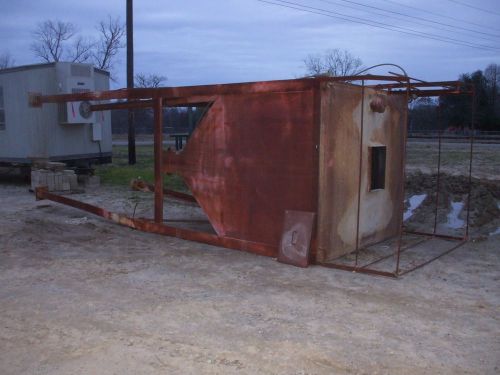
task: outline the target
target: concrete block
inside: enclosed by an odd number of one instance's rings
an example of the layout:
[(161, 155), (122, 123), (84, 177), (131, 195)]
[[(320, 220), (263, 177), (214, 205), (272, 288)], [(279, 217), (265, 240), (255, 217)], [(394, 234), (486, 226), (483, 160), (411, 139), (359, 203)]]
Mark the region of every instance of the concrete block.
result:
[(48, 186), (48, 175), (52, 173), (51, 172), (47, 170), (43, 169), (44, 170), (40, 170), (40, 185), (44, 186)]
[(70, 190), (74, 190), (78, 189), (78, 181), (76, 173), (71, 175), (67, 175), (67, 180), (70, 186)]
[(49, 173), (47, 170), (43, 169), (39, 170), (38, 169), (39, 174), (38, 179), (38, 185), (36, 186), (47, 186), (47, 174)]
[(61, 191), (64, 189), (62, 188), (63, 182), (63, 174), (60, 172), (55, 172), (54, 175), (54, 191)]
[(40, 170), (32, 170), (31, 173), (31, 189), (34, 190), (38, 187), (41, 186), (47, 186), (47, 177), (48, 171), (43, 169), (38, 169)]
[(47, 171), (46, 176), (46, 184), (47, 186), (49, 191), (54, 191), (55, 185), (54, 177), (54, 173), (50, 171)]

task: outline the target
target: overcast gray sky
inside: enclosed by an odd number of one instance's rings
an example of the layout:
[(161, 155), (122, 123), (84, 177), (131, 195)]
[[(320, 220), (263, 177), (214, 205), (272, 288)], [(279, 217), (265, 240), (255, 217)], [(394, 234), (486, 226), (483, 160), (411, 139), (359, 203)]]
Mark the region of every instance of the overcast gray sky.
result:
[[(460, 73), (483, 69), (491, 62), (500, 63), (500, 0), (289, 0), (285, 1), (267, 0), (280, 6), (253, 0), (134, 0), (135, 72), (160, 74), (168, 77), (166, 84), (171, 86), (294, 78), (305, 74), (303, 59), (309, 54), (319, 53), (332, 48), (346, 49), (363, 60), (365, 66), (388, 62), (401, 64), (410, 75), (427, 80), (445, 80), (456, 79)], [(38, 62), (29, 47), (32, 40), (31, 33), (38, 23), (48, 19), (56, 19), (73, 23), (78, 26), (82, 35), (92, 35), (96, 24), (108, 14), (119, 16), (125, 22), (125, 0), (55, 1), (0, 0), (2, 10), (0, 17), (1, 52), (9, 52), (20, 66)], [(125, 49), (117, 62), (115, 75), (118, 79), (114, 87), (125, 86)], [(444, 42), (436, 39), (446, 38), (451, 42), (486, 46), (481, 49)], [(297, 3), (307, 6), (309, 11), (322, 13), (328, 16), (292, 9)], [(424, 33), (425, 37), (410, 35), (415, 32)], [(344, 19), (356, 16), (357, 23)], [(386, 29), (395, 28), (403, 33)]]

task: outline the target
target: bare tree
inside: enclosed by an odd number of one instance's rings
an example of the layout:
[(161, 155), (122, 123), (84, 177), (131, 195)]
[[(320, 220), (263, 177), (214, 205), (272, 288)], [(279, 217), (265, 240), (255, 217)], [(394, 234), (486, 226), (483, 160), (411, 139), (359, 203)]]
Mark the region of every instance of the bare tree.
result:
[(41, 58), (43, 61), (47, 62), (60, 61), (65, 52), (66, 46), (66, 42), (73, 37), (76, 31), (75, 26), (72, 24), (67, 22), (47, 20), (47, 21), (38, 24), (33, 34), (35, 40), (31, 45), (31, 49), (37, 57)]
[(347, 50), (333, 49), (327, 51), (322, 55), (309, 55), (304, 61), (308, 75), (346, 76), (355, 74), (361, 69), (362, 65), (361, 59), (354, 56)]
[(113, 18), (110, 15), (106, 21), (102, 21), (98, 24), (97, 29), (100, 35), (99, 39), (92, 55), (94, 64), (98, 68), (106, 70), (111, 70), (113, 66), (113, 61), (119, 50), (125, 46), (124, 42), (122, 40), (125, 33), (125, 29), (124, 25), (119, 18)]
[(15, 62), (15, 61), (12, 57), (9, 52), (5, 52), (1, 54), (0, 55), (0, 69), (5, 69), (14, 66)]
[(97, 40), (89, 37), (77, 35), (77, 29), (72, 23), (59, 21), (48, 20), (42, 23), (38, 24), (33, 34), (34, 41), (31, 46), (31, 49), (37, 57), (46, 62), (57, 62), (63, 60), (79, 63), (92, 62), (96, 67), (106, 70), (112, 70), (115, 57), (120, 49), (124, 47), (123, 39), (125, 31), (124, 26), (119, 18), (113, 18), (109, 15), (107, 20), (100, 22), (96, 28), (98, 35)]
[(163, 82), (164, 82), (168, 79), (164, 76), (163, 76), (155, 74), (148, 74), (140, 73), (136, 75), (135, 76), (135, 87), (144, 88), (156, 88), (161, 86)]
[(325, 69), (324, 68), (323, 60), (322, 56), (317, 54), (315, 55), (310, 54), (312, 55), (308, 55), (304, 60), (304, 63), (306, 67), (308, 74), (311, 75), (316, 76), (324, 74)]
[(71, 50), (67, 52), (67, 57), (69, 61), (77, 63), (84, 63), (89, 61), (92, 55), (93, 50), (96, 43), (91, 39), (87, 39), (83, 37), (79, 36), (74, 41)]

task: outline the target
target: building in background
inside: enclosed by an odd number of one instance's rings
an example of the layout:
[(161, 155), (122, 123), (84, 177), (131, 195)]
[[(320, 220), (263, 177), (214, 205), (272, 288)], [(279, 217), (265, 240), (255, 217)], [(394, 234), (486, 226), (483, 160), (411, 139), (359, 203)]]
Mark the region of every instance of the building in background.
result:
[(111, 117), (109, 112), (90, 112), (90, 102), (72, 102), (61, 104), (52, 104), (44, 106), (41, 110), (29, 107), (29, 93), (40, 93), (44, 95), (78, 93), (93, 91), (109, 90), (109, 73), (87, 64), (78, 64), (66, 62), (21, 66), (0, 70), (0, 164), (30, 164), (38, 160), (62, 161), (75, 166), (88, 166), (93, 163), (102, 163), (111, 162), (112, 148)]

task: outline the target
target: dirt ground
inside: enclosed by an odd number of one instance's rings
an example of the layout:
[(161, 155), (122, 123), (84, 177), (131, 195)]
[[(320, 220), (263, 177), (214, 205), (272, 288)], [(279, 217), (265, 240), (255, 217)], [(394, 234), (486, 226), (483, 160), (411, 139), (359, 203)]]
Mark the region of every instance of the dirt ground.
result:
[[(500, 235), (492, 235), (468, 244), (430, 264), (397, 280), (345, 272), (315, 266), (302, 269), (278, 263), (274, 259), (131, 230), (57, 203), (36, 200), (24, 185), (2, 184), (0, 190), (0, 374), (390, 374), (500, 374)], [(84, 196), (88, 200), (140, 215), (148, 210), (148, 205), (133, 193), (120, 189), (100, 188), (97, 197)], [(183, 212), (174, 205), (173, 215), (204, 216), (194, 208)], [(117, 199), (128, 195), (128, 201)]]
[[(407, 145), (406, 166), (409, 173), (420, 171), (428, 174), (432, 174), (437, 172), (439, 146), (437, 140), (425, 140), (409, 139)], [(472, 175), (476, 178), (494, 180), (500, 180), (500, 143), (485, 143), (475, 142), (473, 146)], [(469, 169), (470, 143), (466, 142), (443, 142), (441, 146), (441, 172), (453, 175), (468, 175)]]

